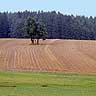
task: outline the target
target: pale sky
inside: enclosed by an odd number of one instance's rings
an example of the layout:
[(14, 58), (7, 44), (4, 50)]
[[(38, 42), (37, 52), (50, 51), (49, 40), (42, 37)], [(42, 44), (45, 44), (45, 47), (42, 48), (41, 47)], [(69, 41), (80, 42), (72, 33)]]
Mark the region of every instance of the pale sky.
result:
[(79, 15), (92, 16), (96, 16), (96, 0), (1, 0), (0, 3), (0, 11), (2, 12), (7, 11), (11, 12), (9, 11), (13, 12), (16, 11), (14, 12), (27, 10), (34, 11), (42, 10), (47, 11), (51, 11), (56, 10), (54, 11), (59, 11), (64, 14), (68, 14)]

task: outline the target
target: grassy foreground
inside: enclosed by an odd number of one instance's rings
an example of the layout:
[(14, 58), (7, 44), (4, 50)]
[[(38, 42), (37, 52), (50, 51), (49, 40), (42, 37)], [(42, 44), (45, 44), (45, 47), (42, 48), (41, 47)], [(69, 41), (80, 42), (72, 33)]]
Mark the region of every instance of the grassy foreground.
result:
[(11, 72), (0, 72), (0, 96), (96, 96), (96, 75), (85, 75), (69, 74), (53, 73), (34, 73), (36, 72), (31, 73), (27, 73)]

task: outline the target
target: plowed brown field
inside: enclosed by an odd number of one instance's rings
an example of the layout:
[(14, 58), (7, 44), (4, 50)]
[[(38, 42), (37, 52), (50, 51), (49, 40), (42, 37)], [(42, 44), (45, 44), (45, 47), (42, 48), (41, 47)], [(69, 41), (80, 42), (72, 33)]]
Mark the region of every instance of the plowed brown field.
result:
[(40, 45), (31, 45), (30, 43), (30, 39), (0, 39), (0, 70), (4, 70), (21, 71), (32, 71), (49, 72), (66, 72), (89, 73), (96, 73), (96, 41), (85, 41), (67, 40), (53, 40), (39, 41), (41, 42)]

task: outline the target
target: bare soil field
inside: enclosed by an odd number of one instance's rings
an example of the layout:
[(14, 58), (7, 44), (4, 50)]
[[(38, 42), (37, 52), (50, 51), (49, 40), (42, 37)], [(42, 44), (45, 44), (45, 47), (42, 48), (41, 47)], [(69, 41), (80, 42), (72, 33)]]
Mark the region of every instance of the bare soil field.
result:
[(0, 70), (20, 71), (26, 71), (51, 72), (66, 72), (90, 74), (91, 73), (96, 73), (96, 41), (92, 41), (74, 40), (57, 40), (59, 39), (52, 40), (40, 41), (40, 45), (31, 45), (30, 43), (30, 39), (0, 39)]

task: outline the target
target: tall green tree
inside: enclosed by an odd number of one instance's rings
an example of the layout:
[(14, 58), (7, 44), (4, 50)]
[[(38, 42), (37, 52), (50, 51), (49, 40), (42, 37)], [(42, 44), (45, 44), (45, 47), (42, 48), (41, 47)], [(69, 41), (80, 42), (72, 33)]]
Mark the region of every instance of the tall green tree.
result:
[(30, 36), (31, 40), (31, 41), (34, 45), (34, 39), (37, 39), (37, 44), (39, 44), (39, 39), (41, 39), (45, 40), (47, 38), (47, 34), (45, 26), (41, 23), (40, 22), (36, 22), (33, 18), (29, 17), (28, 18), (26, 21), (25, 27), (27, 34)]

